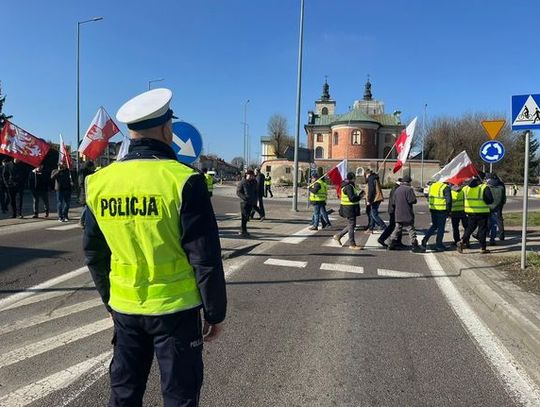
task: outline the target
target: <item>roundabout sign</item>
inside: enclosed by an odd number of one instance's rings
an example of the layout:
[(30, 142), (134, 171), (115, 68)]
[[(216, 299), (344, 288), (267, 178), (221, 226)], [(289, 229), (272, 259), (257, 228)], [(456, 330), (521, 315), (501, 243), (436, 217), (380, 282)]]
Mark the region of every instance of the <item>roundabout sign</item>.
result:
[(501, 142), (493, 140), (489, 140), (481, 145), (479, 153), (482, 160), (488, 163), (495, 163), (499, 161), (504, 157), (505, 153), (505, 148)]

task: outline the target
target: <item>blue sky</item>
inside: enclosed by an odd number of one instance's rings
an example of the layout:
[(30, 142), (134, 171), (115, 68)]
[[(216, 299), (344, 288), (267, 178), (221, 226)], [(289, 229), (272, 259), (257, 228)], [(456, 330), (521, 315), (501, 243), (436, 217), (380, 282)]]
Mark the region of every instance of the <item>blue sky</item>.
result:
[[(174, 91), (173, 108), (180, 118), (195, 125), (203, 135), (207, 151), (218, 154), (228, 160), (243, 153), (243, 103), (250, 98), (247, 112), (253, 156), (260, 151), (258, 140), (265, 135), (268, 120), (275, 112), (288, 118), (290, 132), (294, 134), (299, 17), (299, 0), (248, 0), (74, 1), (3, 0), (2, 5), (0, 81), (7, 98), (3, 111), (14, 116), (14, 122), (39, 137), (56, 140), (61, 132), (68, 143), (76, 140), (75, 91), (76, 22), (103, 15), (104, 20), (83, 25), (81, 29), (81, 133), (85, 131), (98, 107), (102, 104), (113, 117), (123, 102), (147, 88), (149, 80), (162, 78), (166, 80), (152, 85), (168, 87)], [(361, 99), (367, 74), (371, 75), (373, 97), (385, 101), (386, 111), (401, 110), (403, 119), (422, 115), (424, 103), (428, 104), (428, 117), (476, 112), (498, 113), (510, 117), (512, 94), (540, 93), (538, 22), (540, 2), (536, 0), (455, 0), (451, 1), (397, 0), (360, 1), (356, 0), (305, 0), (304, 62), (301, 119), (302, 126), (321, 93), (324, 76), (328, 75), (331, 97), (337, 101), (337, 111), (343, 113), (357, 99)], [(303, 129), (300, 138), (305, 142)]]

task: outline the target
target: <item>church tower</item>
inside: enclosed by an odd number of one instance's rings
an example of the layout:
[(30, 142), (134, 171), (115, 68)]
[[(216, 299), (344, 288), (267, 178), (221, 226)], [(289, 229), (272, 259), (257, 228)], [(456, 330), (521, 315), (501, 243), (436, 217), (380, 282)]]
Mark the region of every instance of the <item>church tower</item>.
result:
[(335, 111), (336, 104), (335, 100), (332, 100), (329, 93), (329, 85), (325, 76), (325, 82), (323, 86), (323, 91), (320, 99), (315, 102), (315, 115), (319, 116), (334, 115)]

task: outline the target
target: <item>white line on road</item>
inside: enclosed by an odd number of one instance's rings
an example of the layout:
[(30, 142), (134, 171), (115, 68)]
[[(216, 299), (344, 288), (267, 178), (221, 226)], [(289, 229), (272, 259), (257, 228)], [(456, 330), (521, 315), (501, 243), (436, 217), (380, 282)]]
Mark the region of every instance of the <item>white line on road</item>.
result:
[[(0, 406), (21, 407), (26, 406), (57, 391), (67, 387), (82, 375), (86, 376), (91, 375), (90, 385), (87, 381), (84, 385), (88, 387), (107, 372), (107, 367), (112, 355), (112, 351), (107, 351), (93, 358), (84, 361), (80, 363), (16, 390), (0, 398)], [(67, 405), (64, 400), (62, 406)], [(74, 397), (71, 397), (69, 401), (72, 401)], [(80, 388), (77, 395), (81, 393)]]
[(417, 277), (424, 277), (423, 275), (419, 273), (409, 272), (400, 271), (384, 269), (377, 269), (377, 274), (381, 276), (390, 277), (404, 278)]
[(102, 331), (112, 328), (113, 324), (112, 319), (108, 317), (93, 323), (85, 325), (56, 336), (39, 341), (3, 354), (0, 357), (0, 368), (8, 366), (29, 358), (63, 346)]
[(359, 266), (354, 266), (346, 264), (340, 264), (322, 263), (320, 267), (321, 270), (333, 271), (337, 271), (353, 273), (357, 273), (361, 274), (364, 273), (364, 268)]
[[(523, 406), (527, 406), (536, 407), (540, 405), (540, 390), (528, 376), (520, 365), (500, 341), (480, 319), (461, 295), (449, 278), (436, 278), (435, 281), (450, 305), (470, 334), (476, 341), (488, 359), (498, 372), (502, 380), (508, 388), (511, 394), (515, 395)], [(440, 264), (435, 254), (429, 253), (423, 256), (430, 270), (433, 275), (446, 275), (445, 271)]]
[(289, 267), (304, 268), (307, 266), (307, 262), (301, 261), (293, 261), (289, 260), (275, 259), (269, 258), (263, 263), (269, 265), (282, 266)]
[(40, 290), (51, 287), (55, 285), (83, 274), (89, 272), (88, 268), (85, 266), (54, 278), (32, 287), (27, 289), (21, 292), (0, 300), (0, 311), (6, 309), (13, 304), (17, 302), (32, 296), (36, 294)]
[(79, 225), (77, 224), (70, 224), (68, 225), (59, 226), (55, 227), (48, 228), (45, 230), (63, 231), (79, 228)]
[(50, 321), (79, 312), (103, 305), (101, 298), (97, 298), (60, 308), (47, 313), (9, 323), (0, 327), (0, 335), (1, 335), (18, 330)]
[(309, 230), (309, 226), (297, 232), (292, 235), (281, 240), (281, 243), (294, 244), (298, 244), (302, 242), (307, 238), (317, 233), (317, 231), (315, 230)]

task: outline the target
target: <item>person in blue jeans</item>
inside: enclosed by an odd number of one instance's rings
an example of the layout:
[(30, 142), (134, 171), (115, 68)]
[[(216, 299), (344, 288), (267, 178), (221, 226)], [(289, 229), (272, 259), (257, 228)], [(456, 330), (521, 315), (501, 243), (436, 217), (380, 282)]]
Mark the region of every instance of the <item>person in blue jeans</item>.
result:
[(57, 202), (58, 221), (63, 222), (68, 222), (69, 220), (68, 211), (69, 213), (71, 195), (73, 183), (71, 177), (69, 170), (62, 162), (55, 171), (54, 169), (51, 174), (51, 178), (54, 182)]
[(380, 231), (386, 229), (386, 224), (379, 215), (379, 207), (384, 199), (382, 193), (380, 182), (378, 174), (374, 173), (371, 169), (366, 169), (365, 173), (367, 185), (367, 198), (366, 205), (369, 206), (369, 214), (371, 221), (368, 227), (375, 230), (375, 227), (379, 227)]
[(451, 212), (452, 204), (451, 189), (448, 183), (438, 181), (430, 185), (429, 190), (428, 197), (432, 223), (421, 242), (421, 250), (425, 251), (430, 238), (435, 232), (437, 233), (435, 251), (441, 252), (446, 250), (443, 241), (447, 216)]
[(311, 183), (309, 186), (309, 200), (313, 207), (313, 215), (310, 230), (317, 230), (320, 219), (322, 228), (331, 226), (326, 209), (326, 205), (328, 186), (323, 177), (319, 179), (316, 173), (311, 175)]

